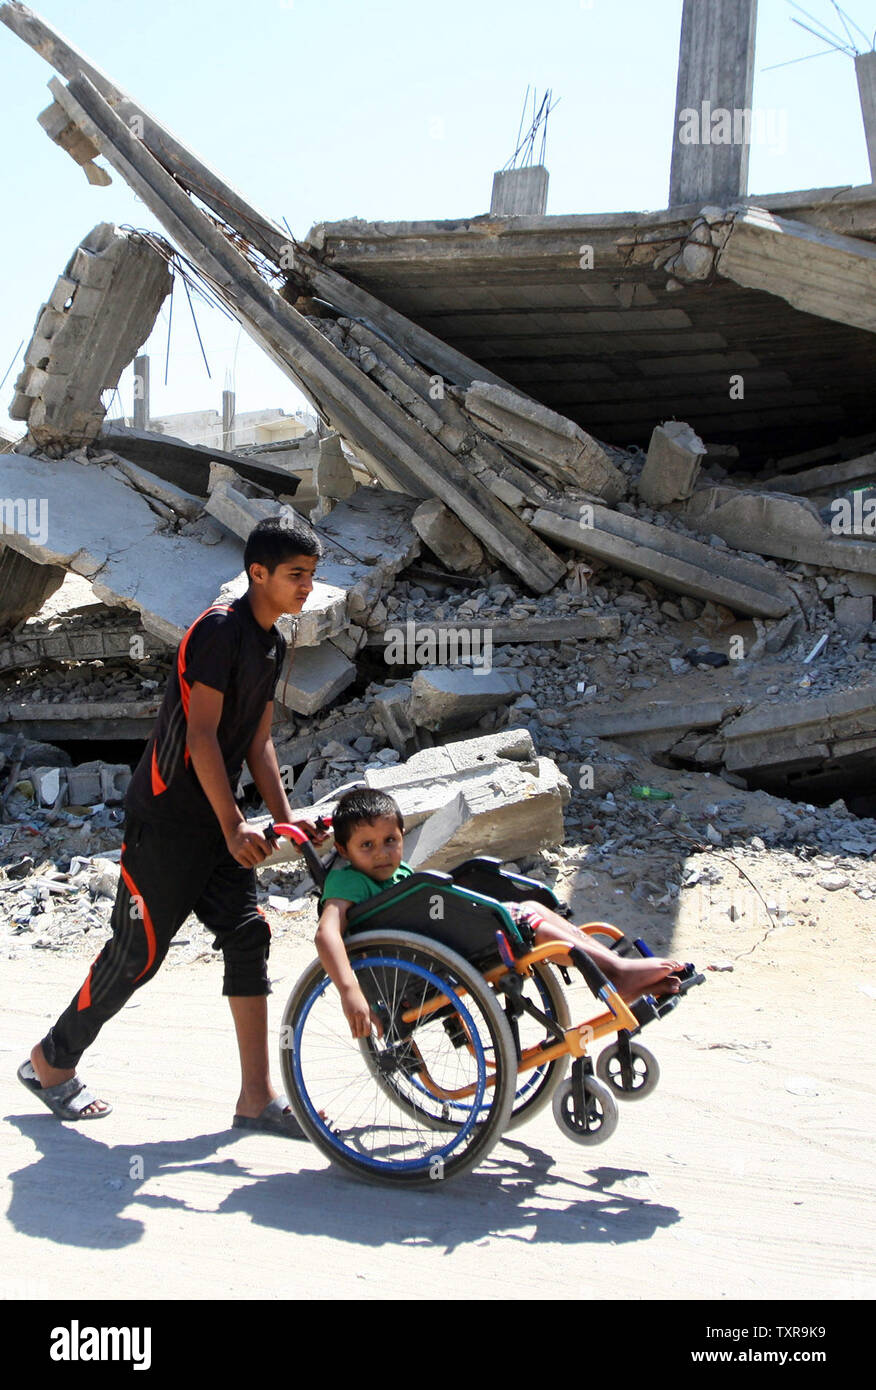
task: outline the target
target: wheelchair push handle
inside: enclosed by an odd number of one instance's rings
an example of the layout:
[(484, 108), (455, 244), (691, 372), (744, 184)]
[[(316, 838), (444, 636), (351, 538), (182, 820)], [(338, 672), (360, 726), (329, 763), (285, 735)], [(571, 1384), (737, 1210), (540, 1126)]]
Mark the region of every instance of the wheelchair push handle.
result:
[[(325, 876), (325, 868), (306, 832), (296, 825), (284, 823), (268, 824), (263, 833), (266, 839), (275, 840), (280, 836), (290, 839), (303, 855), (309, 871), (316, 884), (321, 886)], [(331, 829), (331, 818), (320, 815), (315, 822), (316, 828), (320, 831)]]

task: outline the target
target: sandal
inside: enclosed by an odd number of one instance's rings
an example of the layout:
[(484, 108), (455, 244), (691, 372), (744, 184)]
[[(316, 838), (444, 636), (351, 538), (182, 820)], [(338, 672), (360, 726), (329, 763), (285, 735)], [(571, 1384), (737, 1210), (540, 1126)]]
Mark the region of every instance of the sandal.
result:
[[(81, 1121), (102, 1118), (111, 1113), (113, 1107), (104, 1102), (99, 1102), (80, 1078), (76, 1077), (49, 1087), (44, 1087), (40, 1084), (29, 1058), (19, 1067), (17, 1074), (19, 1081), (61, 1120), (70, 1121)], [(90, 1114), (83, 1113), (91, 1106), (98, 1103), (103, 1104), (105, 1109)]]
[(293, 1139), (305, 1140), (307, 1137), (290, 1109), (286, 1108), (280, 1100), (276, 1098), (271, 1100), (258, 1117), (249, 1117), (235, 1114), (232, 1123), (233, 1128), (278, 1135)]

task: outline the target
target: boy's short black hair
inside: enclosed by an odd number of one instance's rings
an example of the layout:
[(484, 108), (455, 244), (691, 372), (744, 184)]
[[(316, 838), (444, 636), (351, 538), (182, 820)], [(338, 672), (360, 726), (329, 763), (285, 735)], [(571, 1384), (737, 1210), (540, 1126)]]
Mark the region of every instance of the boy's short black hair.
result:
[(341, 796), (332, 815), (332, 827), (336, 844), (342, 848), (347, 844), (352, 833), (359, 825), (366, 822), (372, 824), (379, 818), (385, 816), (395, 818), (399, 831), (404, 835), (404, 822), (399, 806), (392, 797), (378, 790), (363, 788), (351, 790)]
[(305, 520), (294, 513), (290, 516), (281, 516), (269, 518), (257, 523), (247, 538), (244, 555), (244, 566), (248, 579), (250, 575), (250, 566), (254, 563), (262, 564), (271, 574), (279, 564), (299, 555), (322, 557), (323, 549), (320, 539)]

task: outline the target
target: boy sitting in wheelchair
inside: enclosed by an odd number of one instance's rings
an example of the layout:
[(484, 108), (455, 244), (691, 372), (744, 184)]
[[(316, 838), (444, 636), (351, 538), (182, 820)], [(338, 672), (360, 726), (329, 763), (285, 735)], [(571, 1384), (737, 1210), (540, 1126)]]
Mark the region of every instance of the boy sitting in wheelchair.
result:
[[(414, 871), (403, 860), (404, 823), (398, 804), (387, 794), (371, 789), (356, 789), (340, 797), (332, 818), (335, 844), (345, 863), (327, 873), (320, 900), (321, 913), (315, 942), (320, 962), (340, 993), (343, 1010), (354, 1038), (368, 1038), (373, 1025), (381, 1033), (381, 1023), (372, 1011), (350, 965), (344, 943), (348, 912), (352, 906), (365, 901), (400, 883)], [(521, 933), (536, 945), (560, 941), (592, 958), (625, 1001), (633, 1001), (646, 994), (672, 995), (680, 991), (677, 973), (685, 968), (678, 961), (650, 956), (625, 958), (593, 940), (541, 901), (521, 901), (503, 903)]]

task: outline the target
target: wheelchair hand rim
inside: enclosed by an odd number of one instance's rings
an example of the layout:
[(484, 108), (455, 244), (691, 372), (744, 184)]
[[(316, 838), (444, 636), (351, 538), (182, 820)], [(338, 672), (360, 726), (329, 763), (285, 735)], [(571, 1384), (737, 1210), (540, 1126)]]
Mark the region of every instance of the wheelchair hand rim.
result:
[[(410, 1171), (427, 1170), (438, 1160), (444, 1161), (467, 1139), (476, 1124), (486, 1088), (487, 1064), (477, 1026), (461, 999), (446, 981), (419, 963), (387, 955), (380, 955), (350, 962), (354, 971), (370, 968), (402, 966), (406, 973), (416, 975), (446, 996), (468, 1027), (473, 1040), (478, 1069), (476, 1094), (473, 1098), (468, 1118), (442, 1147), (437, 1146), (418, 1158), (406, 1160), (381, 1160), (359, 1152), (356, 1156), (357, 1162), (375, 1171)], [(299, 1097), (313, 1124), (320, 1129), (331, 1146), (343, 1154), (350, 1153), (338, 1132), (325, 1122), (310, 1099), (301, 1070), (301, 1036), (311, 1010), (332, 983), (327, 976), (316, 983), (304, 1002), (294, 1029), (292, 1059), (293, 1073)]]

